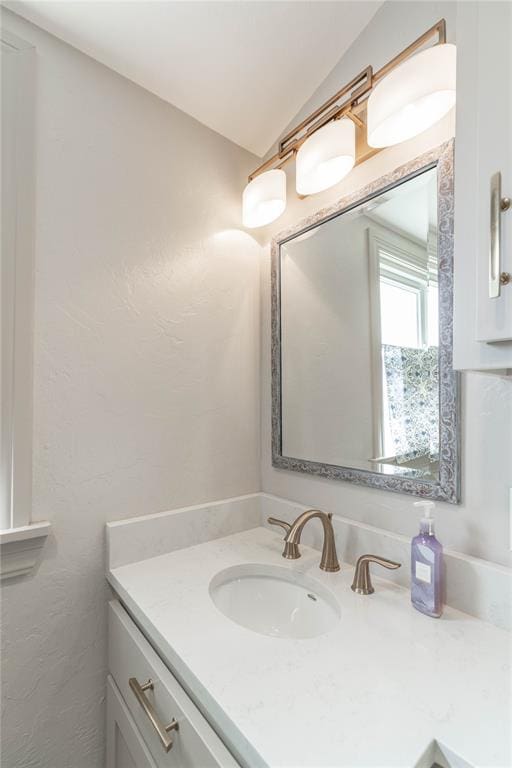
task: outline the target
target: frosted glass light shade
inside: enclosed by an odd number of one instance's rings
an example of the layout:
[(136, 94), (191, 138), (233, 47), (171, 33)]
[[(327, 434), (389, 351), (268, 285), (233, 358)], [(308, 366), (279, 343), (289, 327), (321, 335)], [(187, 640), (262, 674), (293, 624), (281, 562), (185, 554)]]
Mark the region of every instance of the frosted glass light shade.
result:
[(254, 228), (266, 225), (278, 218), (286, 207), (286, 173), (279, 169), (273, 169), (257, 176), (246, 186), (243, 193), (242, 210), (243, 225), (248, 228)]
[(377, 148), (395, 145), (415, 136), (424, 131), (441, 119), (452, 108), (456, 100), (456, 47), (452, 44), (439, 44), (421, 52), (406, 60), (376, 85), (368, 100), (367, 111), (368, 145)]
[(304, 142), (298, 151), (296, 158), (296, 192), (302, 195), (314, 194), (329, 188), (338, 182), (350, 172), (355, 162), (355, 125), (350, 119), (344, 118), (329, 123), (317, 131)]

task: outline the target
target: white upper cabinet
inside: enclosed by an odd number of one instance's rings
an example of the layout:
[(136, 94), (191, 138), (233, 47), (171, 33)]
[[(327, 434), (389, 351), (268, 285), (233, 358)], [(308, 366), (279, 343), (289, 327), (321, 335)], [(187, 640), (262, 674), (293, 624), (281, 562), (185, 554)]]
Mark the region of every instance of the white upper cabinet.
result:
[[(512, 197), (512, 4), (508, 2), (458, 3), (457, 22), (457, 110), (455, 176), (455, 238), (454, 365), (456, 369), (483, 370), (512, 369), (512, 277), (509, 283), (500, 285), (499, 277), (501, 273), (512, 275), (512, 209), (499, 211), (499, 200), (495, 191), (495, 215), (491, 214), (491, 184), (501, 178), (501, 197)], [(494, 237), (490, 236), (494, 221)]]

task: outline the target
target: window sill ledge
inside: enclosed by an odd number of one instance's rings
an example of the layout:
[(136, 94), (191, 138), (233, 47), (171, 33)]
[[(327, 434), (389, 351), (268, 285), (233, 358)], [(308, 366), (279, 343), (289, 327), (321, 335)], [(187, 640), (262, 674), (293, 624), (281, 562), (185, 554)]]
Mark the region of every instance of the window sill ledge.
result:
[(0, 530), (0, 580), (4, 581), (7, 579), (26, 575), (32, 570), (38, 561), (51, 527), (50, 523), (45, 521), (10, 529)]

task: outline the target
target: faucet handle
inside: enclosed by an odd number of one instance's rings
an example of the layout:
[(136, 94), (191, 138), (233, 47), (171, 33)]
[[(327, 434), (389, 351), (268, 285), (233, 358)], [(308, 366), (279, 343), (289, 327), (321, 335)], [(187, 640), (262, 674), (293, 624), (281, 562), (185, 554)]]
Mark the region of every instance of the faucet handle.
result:
[(366, 554), (359, 557), (356, 564), (354, 579), (351, 588), (355, 593), (366, 595), (371, 594), (375, 591), (371, 581), (369, 566), (371, 562), (375, 563), (389, 569), (396, 569), (402, 566), (400, 563), (374, 555)]
[(280, 520), (273, 517), (269, 517), (269, 518), (266, 519), (269, 524), (279, 526), (284, 529), (287, 534), (291, 530), (291, 525), (285, 521)]
[(287, 537), (292, 527), (288, 522), (271, 517), (266, 520), (272, 525), (279, 526), (284, 529), (286, 533), (285, 538), (285, 545), (283, 553), (283, 557), (287, 559), (297, 559), (301, 557), (297, 542), (287, 542)]

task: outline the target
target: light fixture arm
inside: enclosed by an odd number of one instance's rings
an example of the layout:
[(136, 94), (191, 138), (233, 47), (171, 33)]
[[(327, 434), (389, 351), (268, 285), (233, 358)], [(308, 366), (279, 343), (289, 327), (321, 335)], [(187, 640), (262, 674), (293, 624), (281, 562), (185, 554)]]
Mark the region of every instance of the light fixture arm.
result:
[[(359, 98), (371, 90), (373, 75), (372, 67), (368, 66), (335, 94), (286, 135), (282, 139), (279, 144), (278, 156), (282, 153), (292, 148), (297, 150), (302, 142), (309, 136), (328, 122), (341, 116), (344, 111), (348, 111), (352, 105), (356, 103)], [(348, 94), (350, 94), (343, 104), (334, 106), (327, 114), (323, 114), (340, 99)], [(307, 132), (301, 137), (300, 135), (303, 131)]]
[[(391, 71), (412, 55), (434, 36), (438, 38), (435, 44), (444, 44), (446, 40), (446, 21), (441, 19), (375, 73), (372, 66), (368, 66), (313, 112), (284, 136), (279, 143), (278, 152), (253, 171), (248, 178), (249, 182), (262, 173), (270, 169), (282, 168), (296, 153), (302, 144), (314, 133), (331, 121), (346, 117), (350, 118), (361, 131), (365, 126), (364, 117), (366, 102), (374, 86)], [(361, 158), (356, 158), (356, 163), (381, 150), (375, 149), (366, 152)], [(338, 103), (342, 97), (346, 97), (342, 103)]]

